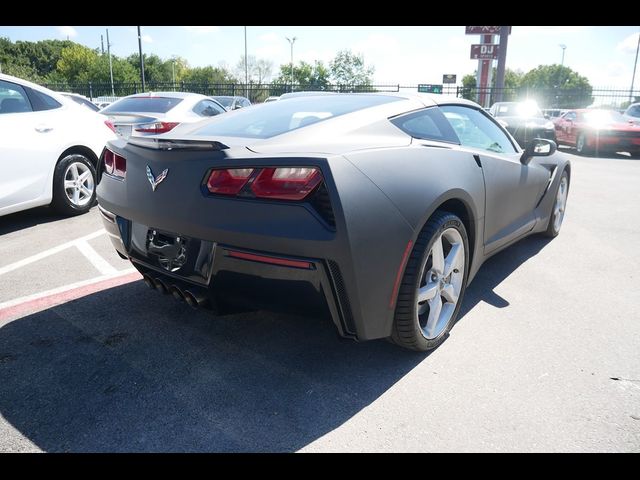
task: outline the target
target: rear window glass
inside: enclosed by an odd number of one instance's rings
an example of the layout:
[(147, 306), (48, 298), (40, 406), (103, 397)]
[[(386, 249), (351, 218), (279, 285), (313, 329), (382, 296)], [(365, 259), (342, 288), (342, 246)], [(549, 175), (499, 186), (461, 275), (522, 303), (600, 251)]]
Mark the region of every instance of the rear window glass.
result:
[(131, 97), (122, 99), (112, 104), (101, 111), (102, 114), (117, 113), (140, 112), (163, 113), (167, 112), (179, 104), (182, 100), (181, 98), (159, 97)]
[(27, 88), (28, 93), (33, 106), (33, 111), (41, 111), (55, 109), (61, 107), (61, 105), (58, 101), (47, 95), (31, 88)]
[(233, 101), (233, 97), (225, 97), (219, 96), (221, 97), (211, 97), (217, 101), (225, 107), (229, 107), (232, 105)]
[(384, 104), (400, 100), (398, 97), (379, 95), (338, 94), (329, 96), (316, 96), (292, 98), (284, 102), (271, 102), (247, 109), (236, 110), (233, 115), (222, 115), (194, 131), (193, 134), (203, 136), (221, 136), (263, 138), (268, 138), (333, 117)]

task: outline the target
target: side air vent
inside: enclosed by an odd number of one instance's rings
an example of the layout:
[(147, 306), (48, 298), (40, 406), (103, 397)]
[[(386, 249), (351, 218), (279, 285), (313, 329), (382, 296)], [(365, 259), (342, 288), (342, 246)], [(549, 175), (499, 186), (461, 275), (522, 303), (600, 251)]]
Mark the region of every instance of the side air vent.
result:
[(339, 304), (338, 307), (340, 311), (343, 323), (343, 327), (346, 333), (355, 336), (355, 329), (352, 311), (350, 305), (343, 278), (340, 271), (338, 264), (332, 260), (328, 260), (328, 264), (334, 289), (335, 289), (336, 297)]
[(330, 227), (335, 228), (335, 218), (328, 191), (324, 183), (322, 183), (313, 196), (310, 201), (311, 204), (318, 213)]

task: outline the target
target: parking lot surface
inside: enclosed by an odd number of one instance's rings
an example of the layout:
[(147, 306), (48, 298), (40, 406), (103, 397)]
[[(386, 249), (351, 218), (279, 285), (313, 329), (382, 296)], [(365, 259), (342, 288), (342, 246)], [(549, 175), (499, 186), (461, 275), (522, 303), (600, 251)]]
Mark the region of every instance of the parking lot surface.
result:
[(459, 320), (446, 342), (430, 355), (407, 352), (384, 341), (358, 343), (338, 338), (331, 321), (258, 311), (217, 317), (208, 311), (197, 311), (149, 289), (113, 250), (95, 208), (85, 216), (63, 219), (42, 208), (0, 218), (0, 451), (607, 451), (640, 452), (640, 161), (621, 157), (603, 159), (572, 156), (572, 176), (567, 210), (561, 235), (552, 241), (535, 235), (489, 259), (467, 290)]

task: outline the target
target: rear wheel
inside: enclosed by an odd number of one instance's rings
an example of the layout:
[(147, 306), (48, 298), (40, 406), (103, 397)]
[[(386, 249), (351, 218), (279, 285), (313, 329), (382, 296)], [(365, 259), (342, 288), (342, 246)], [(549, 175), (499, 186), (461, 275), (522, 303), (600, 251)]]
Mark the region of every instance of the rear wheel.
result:
[(466, 286), (468, 271), (469, 251), (467, 233), (464, 225), (458, 217), (448, 212), (437, 211), (426, 224), (417, 239), (407, 264), (398, 295), (392, 337), (393, 342), (405, 348), (421, 351), (432, 350), (442, 343), (455, 322)]
[(53, 197), (52, 206), (60, 213), (66, 215), (77, 215), (87, 212), (95, 202), (96, 192), (95, 193), (96, 175), (95, 168), (89, 159), (85, 156), (81, 154), (70, 154), (61, 159), (56, 166), (54, 174), (53, 185)]

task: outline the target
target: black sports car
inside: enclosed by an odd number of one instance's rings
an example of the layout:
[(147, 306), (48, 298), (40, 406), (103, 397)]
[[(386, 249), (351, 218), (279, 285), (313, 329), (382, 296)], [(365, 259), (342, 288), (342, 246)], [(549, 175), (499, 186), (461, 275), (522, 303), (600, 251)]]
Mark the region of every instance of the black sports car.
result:
[(424, 351), (440, 345), (455, 321), (467, 285), (488, 257), (529, 234), (541, 232), (553, 237), (558, 234), (563, 218), (570, 178), (570, 164), (550, 140), (536, 140), (523, 152), (510, 135), (474, 102), (440, 96), (389, 94), (339, 94), (327, 96), (308, 96), (264, 104), (193, 124), (176, 127), (172, 132), (154, 137), (133, 137), (109, 142), (101, 158), (97, 191), (100, 210), (116, 250), (136, 266), (149, 286), (173, 295), (194, 307), (241, 301), (271, 308), (295, 303), (309, 310), (316, 303), (327, 311), (341, 335), (359, 340), (388, 337), (403, 347)]
[(493, 104), (489, 111), (513, 136), (522, 148), (525, 148), (528, 143), (535, 138), (545, 138), (556, 141), (555, 127), (553, 122), (549, 119), (545, 117), (541, 110), (533, 103), (528, 101), (522, 102), (500, 102)]

